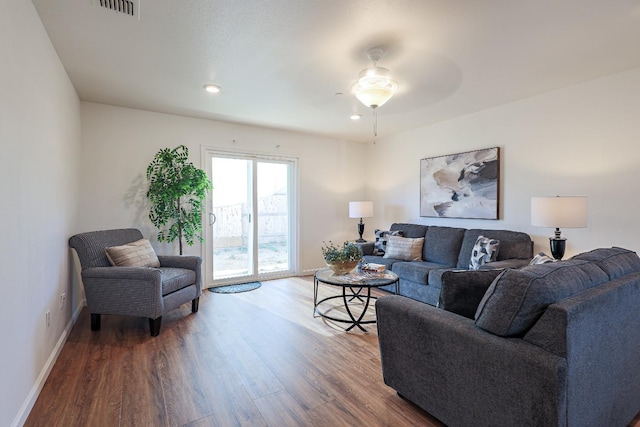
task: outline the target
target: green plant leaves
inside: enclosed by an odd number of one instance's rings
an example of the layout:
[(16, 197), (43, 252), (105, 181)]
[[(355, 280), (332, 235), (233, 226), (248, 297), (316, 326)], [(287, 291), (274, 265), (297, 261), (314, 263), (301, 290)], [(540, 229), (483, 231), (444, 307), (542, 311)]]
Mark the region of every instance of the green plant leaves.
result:
[(342, 247), (336, 246), (333, 242), (329, 241), (329, 243), (323, 242), (322, 253), (326, 262), (331, 263), (349, 261), (356, 261), (362, 259), (362, 252), (359, 246), (352, 243), (345, 242)]
[(149, 219), (160, 230), (157, 237), (159, 241), (172, 242), (178, 239), (181, 255), (183, 239), (188, 245), (193, 245), (196, 239), (201, 241), (203, 200), (205, 200), (208, 191), (212, 189), (212, 185), (205, 172), (188, 161), (188, 147), (181, 145), (173, 149), (165, 148), (158, 151), (147, 168), (146, 175), (149, 182), (149, 187), (146, 195), (151, 204)]

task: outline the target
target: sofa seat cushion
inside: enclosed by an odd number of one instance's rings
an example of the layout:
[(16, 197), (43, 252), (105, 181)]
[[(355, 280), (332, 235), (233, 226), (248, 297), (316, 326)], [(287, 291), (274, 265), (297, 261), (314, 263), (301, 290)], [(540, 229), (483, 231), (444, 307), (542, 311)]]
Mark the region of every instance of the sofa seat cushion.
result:
[(572, 259), (592, 261), (606, 273), (611, 281), (618, 278), (634, 272), (640, 271), (640, 259), (635, 252), (625, 249), (616, 247), (610, 248), (600, 248), (574, 256)]
[(417, 261), (413, 262), (397, 262), (393, 264), (392, 271), (398, 275), (402, 279), (418, 283), (423, 283), (427, 286), (429, 272), (436, 269), (443, 269), (451, 266), (425, 261)]
[(195, 283), (196, 281), (196, 272), (193, 270), (181, 268), (161, 267), (157, 269), (161, 271), (162, 292), (162, 296), (166, 295)]
[(482, 299), (475, 315), (475, 322), (478, 327), (500, 336), (517, 336), (526, 332), (540, 317), (549, 305), (610, 280), (606, 273), (594, 263), (582, 260), (565, 261), (528, 266), (515, 270), (509, 269), (502, 272), (493, 282)]

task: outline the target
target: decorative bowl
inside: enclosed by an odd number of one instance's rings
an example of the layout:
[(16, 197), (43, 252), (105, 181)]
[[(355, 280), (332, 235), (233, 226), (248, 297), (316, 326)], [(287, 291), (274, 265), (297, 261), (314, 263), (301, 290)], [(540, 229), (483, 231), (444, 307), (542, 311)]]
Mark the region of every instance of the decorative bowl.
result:
[(356, 261), (347, 261), (332, 263), (327, 262), (327, 266), (333, 271), (335, 275), (343, 275), (348, 273), (354, 269), (358, 265), (359, 261), (355, 260)]

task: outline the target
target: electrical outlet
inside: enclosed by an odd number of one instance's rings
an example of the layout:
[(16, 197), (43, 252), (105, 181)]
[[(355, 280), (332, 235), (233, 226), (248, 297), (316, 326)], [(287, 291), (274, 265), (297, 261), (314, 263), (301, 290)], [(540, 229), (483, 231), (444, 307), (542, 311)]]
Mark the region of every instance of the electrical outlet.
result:
[(60, 301), (59, 308), (62, 309), (63, 309), (66, 301), (66, 292), (65, 292), (60, 295)]
[(50, 311), (47, 311), (46, 314), (46, 327), (49, 328), (50, 326)]

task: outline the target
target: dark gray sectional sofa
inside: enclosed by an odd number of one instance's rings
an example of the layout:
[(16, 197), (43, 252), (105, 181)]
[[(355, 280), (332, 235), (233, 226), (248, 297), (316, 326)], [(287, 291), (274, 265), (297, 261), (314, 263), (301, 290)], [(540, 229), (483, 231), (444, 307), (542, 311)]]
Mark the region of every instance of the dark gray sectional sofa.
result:
[[(475, 296), (458, 306), (450, 305), (447, 310), (395, 295), (380, 297), (375, 304), (384, 381), (402, 396), (418, 405), (450, 427), (463, 426), (627, 426), (640, 409), (640, 257), (634, 252), (619, 248), (603, 248), (575, 256), (570, 260), (505, 270), (496, 275), (489, 272), (463, 272), (443, 283), (442, 293), (449, 295), (451, 301), (464, 299), (465, 288), (474, 289)], [(480, 290), (486, 291), (477, 299)]]
[[(389, 231), (403, 231), (404, 237), (413, 238), (425, 237), (421, 261), (402, 261), (373, 254), (373, 247), (364, 248), (364, 257), (367, 262), (382, 264), (399, 276), (399, 294), (434, 306), (438, 305), (442, 284), (443, 274), (452, 270), (468, 270), (471, 253), (479, 235), (500, 240), (500, 245), (497, 260), (482, 266), (482, 270), (493, 270), (507, 268), (515, 268), (527, 265), (533, 256), (533, 242), (528, 234), (514, 231), (501, 230), (470, 229), (403, 223), (393, 223)], [(383, 289), (393, 292), (395, 285)]]

